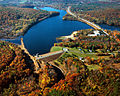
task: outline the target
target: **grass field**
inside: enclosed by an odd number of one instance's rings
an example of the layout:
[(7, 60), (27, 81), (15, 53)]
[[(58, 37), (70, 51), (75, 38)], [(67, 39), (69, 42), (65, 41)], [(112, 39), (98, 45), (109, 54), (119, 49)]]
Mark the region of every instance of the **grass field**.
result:
[(53, 46), (50, 51), (51, 52), (59, 51), (62, 50), (63, 47), (55, 46)]
[(99, 67), (101, 66), (96, 65), (86, 65), (89, 70), (97, 70), (102, 67)]
[(82, 58), (88, 57), (96, 59), (101, 58), (106, 58), (104, 59), (109, 60), (109, 56), (97, 56), (98, 53), (92, 52), (90, 52), (86, 49), (81, 49), (81, 51), (77, 48), (69, 48), (69, 51), (70, 53), (75, 55), (79, 57), (84, 57)]
[(92, 58), (97, 59), (99, 57), (95, 55), (97, 54), (95, 53), (89, 53), (87, 52), (86, 54), (85, 50), (81, 50), (81, 52), (79, 49), (73, 48), (69, 48), (69, 52), (79, 57), (87, 57), (88, 56)]

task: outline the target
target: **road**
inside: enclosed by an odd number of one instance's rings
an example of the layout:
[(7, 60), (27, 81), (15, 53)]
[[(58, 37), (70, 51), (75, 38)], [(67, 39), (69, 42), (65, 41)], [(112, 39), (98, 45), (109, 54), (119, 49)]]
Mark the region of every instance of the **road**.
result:
[(46, 58), (54, 55), (63, 53), (64, 51), (63, 50), (61, 51), (51, 52), (44, 54), (36, 56), (36, 60)]
[[(54, 56), (58, 54), (64, 53), (63, 49), (62, 51), (51, 52), (44, 54), (38, 56), (40, 57), (35, 57), (31, 55), (25, 47), (23, 40), (23, 38), (21, 38), (21, 45), (17, 45), (23, 50), (24, 50), (25, 53), (28, 54), (29, 58), (30, 57), (34, 64), (35, 68), (35, 73), (39, 73), (39, 69), (44, 67), (41, 67), (45, 65), (46, 64), (41, 65), (43, 64), (39, 65), (40, 64), (36, 61), (39, 59), (39, 60), (45, 58), (52, 56)], [(59, 71), (60, 69), (62, 73), (65, 74), (64, 71), (63, 69), (62, 71), (62, 67), (61, 69), (58, 65), (57, 67), (53, 62), (50, 62), (51, 65), (59, 69)]]
[[(56, 67), (58, 69), (65, 75), (65, 73), (64, 69), (63, 69), (59, 66), (55, 65), (54, 61), (53, 63), (53, 57), (55, 60), (56, 56), (55, 56), (56, 54), (58, 59), (59, 55), (60, 57), (63, 52), (64, 54), (64, 51), (62, 50), (60, 51), (50, 52), (45, 54), (39, 55), (37, 56), (36, 54), (35, 58), (36, 56), (36, 60), (40, 60), (44, 62), (47, 62), (54, 67)], [(41, 64), (41, 68), (43, 68), (45, 64)], [(48, 59), (50, 58), (52, 57), (52, 61)]]
[(109, 36), (109, 34), (105, 32), (101, 27), (89, 21), (82, 18), (81, 18), (75, 14), (71, 12), (70, 8), (72, 7), (70, 5), (67, 9), (67, 13), (75, 17), (79, 20), (89, 25), (95, 29), (98, 29), (103, 31), (103, 33), (104, 33)]

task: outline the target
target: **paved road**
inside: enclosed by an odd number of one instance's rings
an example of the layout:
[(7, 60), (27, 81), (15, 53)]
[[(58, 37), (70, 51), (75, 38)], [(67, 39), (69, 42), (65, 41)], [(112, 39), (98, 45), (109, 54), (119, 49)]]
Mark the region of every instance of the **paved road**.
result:
[[(38, 73), (39, 73), (39, 70), (38, 70), (41, 66), (41, 69), (43, 65), (44, 66), (44, 63), (42, 66), (42, 63), (40, 66), (36, 60), (38, 59), (42, 59), (47, 57), (57, 55), (55, 54), (60, 54), (64, 52), (63, 50), (61, 51), (51, 52), (41, 55), (38, 56), (40, 57), (35, 57), (31, 55), (25, 47), (24, 45), (23, 38), (21, 38), (21, 45), (18, 46), (23, 50), (24, 50), (25, 53), (28, 54), (34, 63), (35, 67), (35, 72)], [(59, 69), (59, 71), (60, 69), (63, 74), (64, 74), (64, 72), (61, 68), (57, 66), (53, 63), (50, 62), (51, 65)]]
[(72, 7), (70, 5), (67, 9), (67, 13), (79, 19), (85, 23), (93, 27), (93, 28), (102, 30), (106, 35), (110, 35), (104, 31), (101, 27), (89, 21), (82, 18), (81, 18), (75, 14), (71, 12), (70, 8)]
[[(39, 57), (35, 56), (36, 58), (36, 60), (41, 60), (51, 56), (54, 56), (58, 54), (64, 53), (64, 51), (62, 49), (61, 51), (51, 52), (45, 54), (39, 55), (37, 56)], [(49, 61), (49, 64), (59, 69), (60, 71), (61, 69), (61, 71), (65, 76), (65, 72), (64, 69), (63, 69), (60, 67), (54, 64), (52, 60), (50, 63)], [(41, 63), (41, 67), (45, 65), (44, 64), (42, 65)]]
[(55, 55), (63, 53), (65, 51), (57, 51), (55, 52), (51, 52), (41, 55), (40, 54), (37, 58), (36, 56), (36, 60), (45, 58)]

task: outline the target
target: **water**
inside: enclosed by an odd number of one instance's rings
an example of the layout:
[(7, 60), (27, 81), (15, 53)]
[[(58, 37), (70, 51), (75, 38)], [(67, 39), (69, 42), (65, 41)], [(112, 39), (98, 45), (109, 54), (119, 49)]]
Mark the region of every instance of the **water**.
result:
[(111, 26), (103, 24), (99, 24), (100, 27), (104, 29), (112, 30), (116, 30), (120, 31), (120, 27)]
[[(70, 35), (73, 31), (85, 29), (90, 29), (91, 27), (84, 23), (76, 21), (63, 21), (62, 18), (66, 13), (67, 12), (63, 10), (59, 10), (48, 7), (43, 7), (45, 8), (41, 8), (41, 9), (49, 11), (55, 11), (60, 12), (60, 15), (58, 16), (52, 17), (44, 20), (35, 25), (28, 30), (28, 31), (23, 37), (25, 45), (25, 46), (28, 50), (31, 53), (29, 54), (35, 55), (36, 53), (43, 54), (49, 52), (51, 47), (53, 46), (56, 41), (56, 37), (64, 36), (66, 35)], [(112, 30), (120, 30), (120, 28), (116, 27), (113, 27), (105, 25), (100, 25), (102, 28)], [(14, 40), (7, 40), (12, 42), (15, 43), (20, 44), (20, 37)]]

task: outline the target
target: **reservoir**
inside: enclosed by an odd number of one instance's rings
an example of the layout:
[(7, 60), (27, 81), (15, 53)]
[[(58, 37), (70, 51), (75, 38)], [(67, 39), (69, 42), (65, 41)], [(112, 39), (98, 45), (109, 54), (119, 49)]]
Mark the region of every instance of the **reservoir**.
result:
[[(85, 29), (88, 29), (93, 28), (84, 23), (76, 21), (63, 21), (62, 18), (66, 13), (66, 11), (62, 10), (60, 10), (48, 7), (43, 7), (45, 8), (41, 8), (41, 9), (49, 11), (55, 11), (60, 12), (60, 15), (58, 16), (48, 18), (40, 22), (29, 29), (27, 33), (23, 36), (20, 36), (23, 37), (24, 43), (26, 48), (27, 48), (31, 55), (33, 55), (38, 54), (36, 53), (43, 54), (49, 52), (51, 47), (57, 42), (56, 39), (58, 37), (62, 36), (69, 35), (74, 31)], [(104, 29), (113, 30), (119, 30), (120, 32), (120, 28), (106, 25), (98, 25), (100, 26)], [(13, 40), (6, 40), (14, 43), (20, 44), (20, 38), (21, 37), (17, 38)]]

